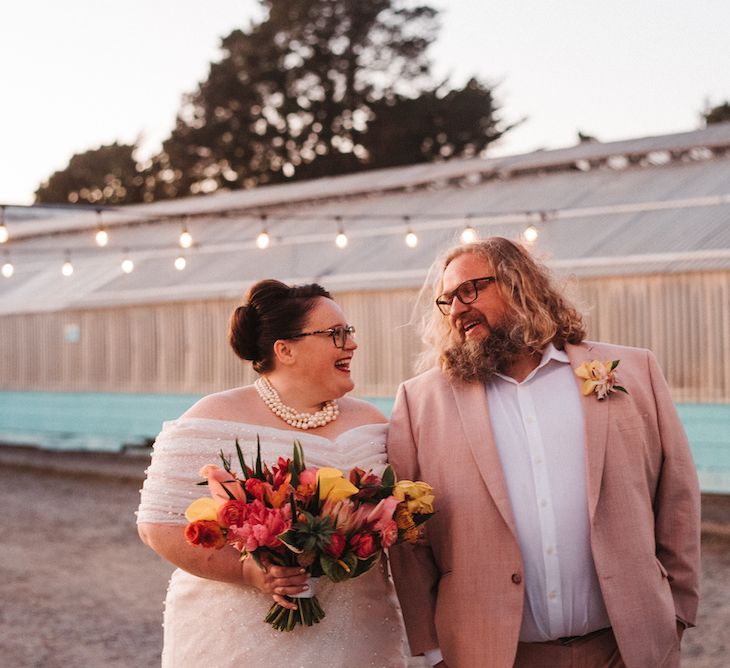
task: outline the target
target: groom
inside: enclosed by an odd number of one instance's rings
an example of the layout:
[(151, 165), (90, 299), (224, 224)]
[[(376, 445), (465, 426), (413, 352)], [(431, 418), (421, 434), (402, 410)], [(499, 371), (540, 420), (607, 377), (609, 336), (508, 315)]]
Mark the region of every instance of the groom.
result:
[(425, 337), (437, 359), (436, 367), (400, 385), (388, 437), (388, 452), (399, 478), (427, 480), (435, 488), (437, 512), (428, 523), (423, 545), (399, 545), (391, 549), (392, 567), (413, 654), (425, 654), (433, 665), (466, 668), (605, 666), (652, 668), (679, 666), (679, 646), (684, 629), (694, 625), (698, 601), (699, 547), (699, 491), (688, 443), (657, 361), (648, 350), (587, 342), (581, 317), (554, 286), (547, 271), (519, 246), (501, 237), (453, 248), (443, 260)]

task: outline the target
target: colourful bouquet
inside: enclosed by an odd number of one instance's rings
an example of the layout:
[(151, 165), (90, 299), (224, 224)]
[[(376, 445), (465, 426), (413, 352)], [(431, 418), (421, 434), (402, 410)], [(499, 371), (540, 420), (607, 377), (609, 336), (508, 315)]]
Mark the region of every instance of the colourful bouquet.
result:
[[(381, 477), (358, 468), (351, 469), (346, 480), (341, 470), (327, 467), (309, 469), (305, 465), (301, 445), (295, 441), (291, 460), (280, 457), (272, 467), (262, 464), (259, 442), (254, 468), (247, 466), (237, 440), (236, 448), (243, 479), (238, 478), (225, 455), (221, 452), (222, 467), (207, 464), (201, 471), (211, 496), (192, 501), (185, 514), (189, 522), (184, 532), (189, 543), (209, 548), (221, 548), (229, 544), (240, 551), (243, 559), (251, 556), (262, 569), (267, 563), (306, 568), (312, 578), (325, 576), (335, 583), (362, 575), (376, 563), (383, 551), (398, 541), (416, 542), (420, 534), (419, 525), (433, 514), (433, 489), (424, 482), (396, 481), (392, 468), (387, 465)], [(289, 610), (275, 602), (264, 619), (276, 629), (289, 632), (298, 624), (309, 626), (318, 622), (326, 615), (314, 595), (310, 598), (296, 598), (297, 610)]]

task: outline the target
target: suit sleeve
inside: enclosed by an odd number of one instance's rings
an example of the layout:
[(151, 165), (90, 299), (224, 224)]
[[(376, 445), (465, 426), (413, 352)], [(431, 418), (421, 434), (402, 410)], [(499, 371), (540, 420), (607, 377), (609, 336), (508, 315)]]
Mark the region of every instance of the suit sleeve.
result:
[[(401, 605), (410, 646), (413, 656), (439, 647), (434, 620), (436, 598), (440, 574), (433, 557), (427, 538), (422, 544), (414, 545), (405, 543), (390, 547), (390, 559), (394, 582)], [(396, 398), (389, 427), (387, 445), (389, 459), (399, 479), (417, 480), (421, 478), (419, 470), (417, 445), (413, 433), (407, 395), (405, 387), (401, 384)], [(438, 497), (434, 502), (438, 510)], [(427, 522), (425, 526), (427, 536), (428, 526)]]
[(656, 404), (659, 435), (664, 457), (661, 474), (654, 499), (656, 555), (667, 571), (674, 601), (677, 618), (688, 626), (694, 626), (699, 597), (700, 547), (700, 496), (697, 475), (686, 435), (673, 403), (667, 383), (653, 354), (650, 351), (648, 360), (651, 382)]

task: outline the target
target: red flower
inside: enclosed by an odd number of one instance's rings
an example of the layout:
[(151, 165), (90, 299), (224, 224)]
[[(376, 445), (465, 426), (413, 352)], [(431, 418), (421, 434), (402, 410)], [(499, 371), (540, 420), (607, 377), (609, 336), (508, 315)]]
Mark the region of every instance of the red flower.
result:
[(341, 556), (345, 548), (347, 542), (345, 536), (338, 532), (333, 532), (330, 537), (330, 543), (323, 548), (329, 555), (336, 559)]
[(378, 547), (373, 534), (369, 532), (360, 532), (353, 535), (350, 539), (350, 546), (357, 557), (361, 559), (366, 559), (372, 556), (377, 551)]
[(350, 471), (349, 478), (350, 482), (360, 490), (354, 497), (362, 500), (372, 498), (380, 491), (382, 484), (381, 478), (369, 471), (367, 473), (362, 469), (355, 467)]
[(245, 481), (244, 485), (246, 492), (252, 496), (256, 499), (263, 501), (265, 494), (265, 484), (262, 480), (255, 478), (250, 478)]
[(185, 532), (185, 536), (189, 543), (203, 547), (221, 549), (226, 545), (226, 539), (221, 528), (217, 522), (210, 520), (197, 520), (187, 525)]

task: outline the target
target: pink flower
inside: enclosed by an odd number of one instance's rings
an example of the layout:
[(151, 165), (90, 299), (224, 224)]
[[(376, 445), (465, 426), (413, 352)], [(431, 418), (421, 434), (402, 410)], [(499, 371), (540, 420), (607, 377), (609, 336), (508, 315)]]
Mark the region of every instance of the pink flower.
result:
[(378, 528), (380, 532), (380, 537), (383, 548), (388, 548), (394, 544), (398, 537), (398, 530), (397, 523), (393, 519), (382, 523)]
[(394, 496), (389, 496), (379, 502), (370, 512), (367, 517), (367, 523), (374, 525), (375, 530), (380, 530), (382, 524), (390, 520), (392, 520), (397, 506), (399, 502)]
[(285, 505), (282, 509), (268, 508), (259, 500), (254, 500), (248, 506), (248, 514), (242, 526), (231, 528), (229, 537), (240, 549), (252, 552), (262, 547), (275, 549), (279, 548), (283, 545), (277, 536), (290, 528), (289, 507)]
[(245, 500), (245, 495), (241, 487), (240, 481), (236, 479), (235, 474), (231, 473), (220, 467), (213, 465), (206, 465), (200, 470), (200, 475), (207, 479), (209, 491), (212, 497), (217, 503), (223, 504), (231, 498), (226, 491), (227, 489), (237, 500)]

